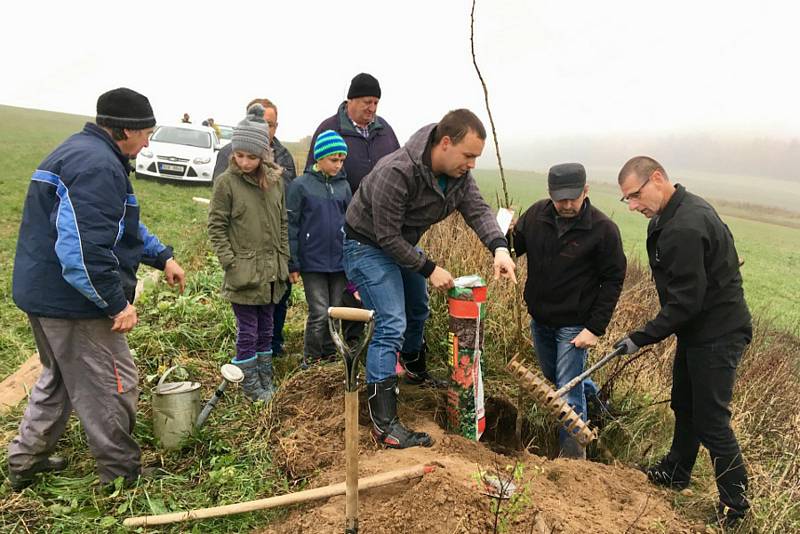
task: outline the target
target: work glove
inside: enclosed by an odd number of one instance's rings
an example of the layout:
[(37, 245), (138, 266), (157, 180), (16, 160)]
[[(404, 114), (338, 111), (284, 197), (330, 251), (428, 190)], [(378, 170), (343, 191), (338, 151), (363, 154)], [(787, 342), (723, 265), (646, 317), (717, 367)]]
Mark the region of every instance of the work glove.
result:
[(628, 355), (633, 354), (638, 351), (640, 347), (633, 342), (630, 337), (626, 337), (616, 342), (613, 346), (614, 349), (623, 349), (622, 354)]

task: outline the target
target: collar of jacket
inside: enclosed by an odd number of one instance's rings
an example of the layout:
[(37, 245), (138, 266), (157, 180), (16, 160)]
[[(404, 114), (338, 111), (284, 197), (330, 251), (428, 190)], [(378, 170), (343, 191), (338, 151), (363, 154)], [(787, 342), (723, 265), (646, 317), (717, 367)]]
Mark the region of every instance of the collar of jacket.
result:
[[(580, 230), (591, 230), (593, 224), (593, 220), (591, 212), (591, 205), (589, 197), (586, 197), (579, 213), (577, 222), (572, 226), (571, 230), (575, 229)], [(548, 199), (545, 208), (541, 210), (537, 217), (538, 220), (549, 224), (555, 227), (557, 212), (552, 200)]]
[(252, 175), (246, 174), (239, 168), (236, 166), (232, 165), (228, 168), (232, 174), (255, 186), (255, 187), (259, 187), (259, 184), (256, 178)]
[(336, 181), (345, 180), (346, 176), (344, 172), (344, 166), (337, 175), (333, 176), (329, 176), (324, 173), (318, 168), (316, 163), (311, 166), (307, 172), (323, 183), (331, 183)]
[(675, 191), (665, 207), (659, 215), (655, 224), (651, 230), (654, 231), (661, 229), (664, 225), (668, 223), (674, 215), (678, 207), (683, 201), (687, 193), (685, 187), (680, 184), (675, 184)]
[[(425, 154), (431, 141), (433, 132), (437, 125), (436, 122), (423, 127), (411, 136), (401, 150), (405, 150), (417, 170), (424, 179), (426, 183), (436, 191), (442, 194), (437, 183), (438, 177), (433, 171), (429, 163), (425, 163)], [(461, 180), (471, 176), (470, 170), (466, 174), (456, 179), (448, 176), (448, 180)], [(448, 192), (450, 191), (452, 182), (448, 183)]]
[[(356, 131), (351, 120), (346, 111), (347, 103), (346, 99), (340, 106), (338, 112), (338, 118), (340, 126), (340, 133), (343, 135), (347, 134), (350, 135), (354, 135), (364, 138), (361, 134)], [(370, 123), (369, 127), (370, 136), (378, 130), (382, 130), (384, 127), (383, 123), (380, 117), (376, 115), (374, 120)]]
[(129, 174), (132, 170), (128, 156), (124, 155), (117, 144), (106, 130), (94, 123), (86, 122), (83, 132), (87, 134), (101, 139), (110, 147), (122, 164), (126, 174)]

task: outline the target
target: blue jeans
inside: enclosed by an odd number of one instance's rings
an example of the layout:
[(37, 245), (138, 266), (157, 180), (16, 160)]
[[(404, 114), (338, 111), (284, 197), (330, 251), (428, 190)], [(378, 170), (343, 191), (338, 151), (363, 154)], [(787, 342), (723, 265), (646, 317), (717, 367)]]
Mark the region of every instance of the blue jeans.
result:
[[(583, 329), (582, 325), (558, 327), (549, 327), (531, 319), (531, 333), (536, 354), (544, 376), (559, 388), (565, 385), (571, 380), (583, 372), (588, 350), (575, 347), (570, 341), (576, 337)], [(565, 395), (565, 399), (585, 422), (587, 413), (586, 396), (597, 396), (598, 389), (595, 383), (588, 377), (583, 382), (583, 387), (577, 386), (572, 389)], [(561, 444), (570, 435), (562, 426), (559, 435)]]
[(365, 309), (374, 309), (375, 328), (366, 356), (366, 375), (367, 383), (379, 382), (396, 375), (397, 351), (418, 352), (422, 348), (424, 325), (429, 315), (427, 284), (425, 277), (416, 272), (400, 267), (393, 258), (378, 248), (345, 238), (343, 248), (345, 274), (358, 288)]

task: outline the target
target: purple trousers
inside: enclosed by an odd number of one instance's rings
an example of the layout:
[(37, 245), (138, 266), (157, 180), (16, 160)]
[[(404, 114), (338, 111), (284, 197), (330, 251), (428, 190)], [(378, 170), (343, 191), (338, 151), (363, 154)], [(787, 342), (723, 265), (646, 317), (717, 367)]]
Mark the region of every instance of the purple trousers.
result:
[(274, 304), (258, 305), (247, 305), (232, 303), (233, 311), (237, 321), (237, 338), (236, 345), (237, 351), (236, 360), (246, 360), (255, 356), (257, 352), (266, 352), (271, 350), (271, 346), (273, 334), (273, 326)]

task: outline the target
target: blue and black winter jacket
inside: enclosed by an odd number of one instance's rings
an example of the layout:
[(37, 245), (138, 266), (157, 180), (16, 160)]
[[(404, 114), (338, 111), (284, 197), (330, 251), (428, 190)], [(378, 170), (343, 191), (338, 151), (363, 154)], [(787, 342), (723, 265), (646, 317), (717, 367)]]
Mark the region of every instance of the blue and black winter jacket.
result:
[(341, 171), (336, 177), (327, 177), (321, 172), (312, 168), (292, 182), (287, 194), (288, 230), (291, 256), (289, 266), (289, 272), (317, 272), (330, 273), (343, 271), (343, 229), (345, 213), (352, 197), (349, 184)]
[(70, 137), (50, 154), (33, 174), (25, 202), (14, 264), (13, 281), (13, 298), (18, 307), (32, 315), (57, 318), (81, 319), (111, 316), (121, 312), (133, 298), (136, 282), (136, 271), (140, 262), (163, 270), (167, 260), (172, 257), (172, 249), (162, 244), (139, 220), (139, 206), (128, 176), (130, 169), (128, 159), (106, 131), (92, 123), (87, 123), (82, 131)]

